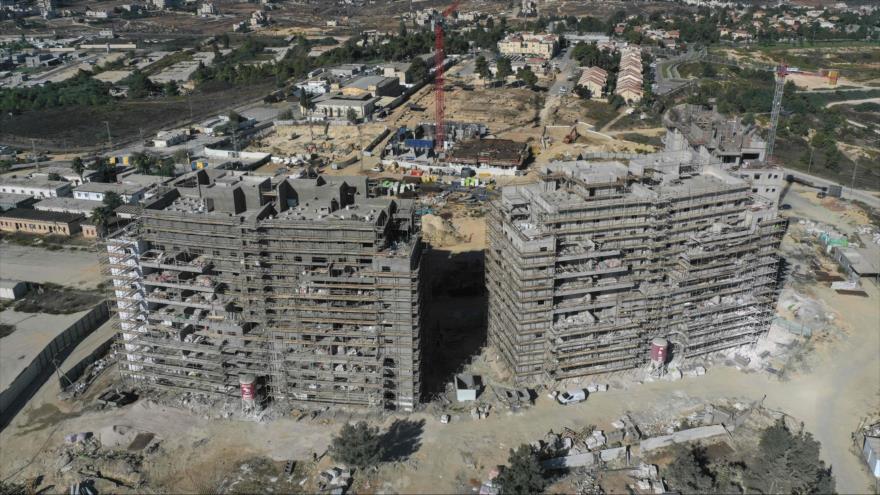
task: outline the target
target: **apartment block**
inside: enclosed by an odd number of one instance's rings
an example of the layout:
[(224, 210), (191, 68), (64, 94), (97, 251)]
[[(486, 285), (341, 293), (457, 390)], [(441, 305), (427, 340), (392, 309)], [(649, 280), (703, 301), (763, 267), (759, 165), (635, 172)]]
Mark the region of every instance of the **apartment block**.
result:
[(620, 49), (621, 56), (620, 65), (615, 88), (615, 94), (619, 95), (626, 101), (631, 103), (640, 101), (643, 96), (643, 80), (642, 69), (641, 48), (636, 45)]
[(499, 352), (518, 383), (542, 383), (638, 367), (648, 364), (651, 340), (664, 337), (670, 343), (672, 356), (686, 359), (734, 347), (751, 345), (769, 328), (777, 295), (778, 248), (787, 225), (777, 214), (776, 204), (753, 192), (750, 182), (716, 165), (701, 164), (692, 152), (657, 153), (633, 159), (629, 163), (580, 161), (551, 164), (543, 170), (538, 183), (504, 188), (490, 209), (487, 228), (488, 242), (486, 273), (489, 302), (488, 340)]
[(542, 33), (538, 34), (522, 33), (513, 33), (508, 35), (497, 43), (499, 54), (506, 56), (513, 56), (536, 57), (547, 60), (551, 59), (557, 53), (559, 46), (559, 36), (551, 34)]
[(269, 178), (212, 169), (193, 172), (175, 181), (166, 197), (146, 206), (136, 222), (106, 240), (105, 269), (115, 288), (122, 374), (144, 386), (233, 399), (254, 393), (271, 401), (309, 405), (343, 404), (410, 411), (420, 398), (421, 264), (422, 244), (414, 220), (413, 201), (368, 197), (366, 178), (320, 177), (313, 179)]

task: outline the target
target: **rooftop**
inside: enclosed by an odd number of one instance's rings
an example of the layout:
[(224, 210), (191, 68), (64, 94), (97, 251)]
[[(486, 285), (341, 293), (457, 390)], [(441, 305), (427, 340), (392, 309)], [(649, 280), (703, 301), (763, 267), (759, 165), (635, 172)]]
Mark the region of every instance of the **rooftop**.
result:
[(66, 197), (59, 197), (57, 198), (50, 198), (44, 199), (35, 204), (34, 208), (38, 210), (51, 211), (56, 211), (81, 212), (79, 213), (89, 212), (103, 205), (101, 201), (81, 199)]
[(82, 214), (47, 211), (20, 208), (16, 208), (6, 212), (0, 213), (0, 217), (15, 219), (51, 222), (73, 222), (83, 218)]
[(369, 90), (373, 87), (378, 87), (387, 84), (395, 84), (399, 81), (393, 78), (375, 75), (365, 76), (353, 80), (344, 86), (347, 88), (353, 88), (365, 90)]
[(119, 194), (135, 194), (144, 190), (143, 186), (137, 184), (123, 183), (112, 183), (88, 182), (79, 186), (74, 189), (75, 192), (91, 192), (98, 193), (115, 192)]
[(35, 188), (56, 189), (71, 185), (70, 183), (65, 181), (54, 181), (38, 177), (33, 178), (4, 178), (0, 179), (0, 185), (28, 187)]

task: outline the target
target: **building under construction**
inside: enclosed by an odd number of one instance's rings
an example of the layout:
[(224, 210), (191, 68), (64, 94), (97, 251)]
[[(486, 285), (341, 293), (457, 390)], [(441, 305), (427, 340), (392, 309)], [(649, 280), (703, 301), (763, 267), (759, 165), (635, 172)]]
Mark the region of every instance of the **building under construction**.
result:
[(141, 386), (233, 399), (240, 397), (249, 405), (264, 399), (275, 401), (356, 405), (410, 411), (420, 398), (420, 279), (421, 241), (414, 223), (411, 200), (369, 198), (364, 178), (319, 177), (315, 179), (268, 178), (227, 171), (203, 170), (178, 179), (165, 199), (146, 207), (135, 222), (107, 239), (104, 265), (116, 293), (121, 373)]
[(700, 160), (735, 165), (741, 165), (764, 162), (767, 143), (760, 135), (755, 124), (745, 124), (740, 117), (729, 117), (720, 113), (712, 106), (681, 104), (670, 109), (663, 115), (663, 121), (667, 131), (664, 141), (666, 151), (692, 150), (697, 154)]
[(504, 188), (490, 210), (487, 229), (489, 245), (486, 266), (489, 299), (489, 341), (500, 353), (518, 383), (539, 383), (638, 367), (649, 363), (651, 341), (670, 342), (672, 357), (686, 358), (753, 343), (769, 328), (777, 295), (778, 247), (786, 228), (786, 221), (778, 217), (775, 203), (754, 192), (750, 182), (715, 165), (702, 164), (690, 151), (649, 155), (632, 160), (626, 165), (616, 162), (572, 162), (552, 164), (542, 171), (539, 183)]

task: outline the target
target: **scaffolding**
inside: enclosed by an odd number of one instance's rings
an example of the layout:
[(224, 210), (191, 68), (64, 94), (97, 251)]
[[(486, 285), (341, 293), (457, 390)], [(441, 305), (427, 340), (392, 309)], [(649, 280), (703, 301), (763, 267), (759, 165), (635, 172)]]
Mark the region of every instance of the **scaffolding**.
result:
[[(258, 207), (232, 216), (201, 207), (186, 211), (184, 207), (198, 203), (190, 200), (164, 210), (145, 209), (132, 228), (109, 237), (105, 243), (105, 273), (117, 288), (116, 307), (123, 375), (144, 385), (160, 389), (179, 390), (229, 399), (239, 396), (239, 377), (252, 374), (268, 399), (293, 405), (344, 404), (411, 411), (420, 398), (420, 275), (421, 242), (413, 227), (411, 204), (405, 200), (368, 200), (371, 210), (354, 216), (355, 206), (335, 203), (325, 211), (296, 213), (268, 202), (280, 196), (278, 187), (258, 199)], [(287, 181), (296, 190), (297, 180)]]
[(661, 336), (674, 344), (674, 352), (688, 359), (724, 349), (752, 344), (769, 328), (777, 293), (778, 247), (786, 228), (786, 221), (776, 216), (774, 207), (763, 207), (753, 195), (749, 184), (716, 170), (708, 176), (690, 174), (696, 168), (690, 162), (665, 171), (667, 178), (658, 182), (638, 175), (620, 163), (574, 163), (546, 173), (538, 184), (505, 188), (500, 198), (492, 203), (487, 219), (488, 244), (486, 277), (489, 294), (489, 341), (500, 353), (518, 383), (539, 383), (639, 367), (649, 363), (650, 341)]

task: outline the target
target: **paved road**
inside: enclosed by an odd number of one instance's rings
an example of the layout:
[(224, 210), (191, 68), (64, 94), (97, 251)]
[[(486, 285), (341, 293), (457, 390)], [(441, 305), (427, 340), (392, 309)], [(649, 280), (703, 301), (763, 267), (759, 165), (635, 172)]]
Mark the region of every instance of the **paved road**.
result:
[(549, 90), (549, 95), (560, 95), (560, 88), (566, 88), (569, 93), (574, 87), (577, 81), (569, 81), (569, 79), (575, 72), (577, 68), (577, 62), (572, 60), (571, 57), (572, 48), (570, 46), (559, 60), (559, 66), (560, 72), (557, 74), (555, 79)]
[[(848, 188), (850, 187), (843, 187), (842, 197), (846, 199), (854, 199), (865, 203), (874, 208), (880, 209), (880, 193), (865, 190)], [(804, 180), (810, 181), (819, 186), (841, 185), (836, 182), (789, 168), (784, 168), (785, 174), (790, 174)]]
[(862, 103), (880, 103), (880, 97), (875, 97), (873, 98), (860, 99), (850, 100), (842, 100), (838, 101), (830, 102), (825, 106), (829, 108), (834, 106), (848, 104), (852, 105), (856, 105)]

